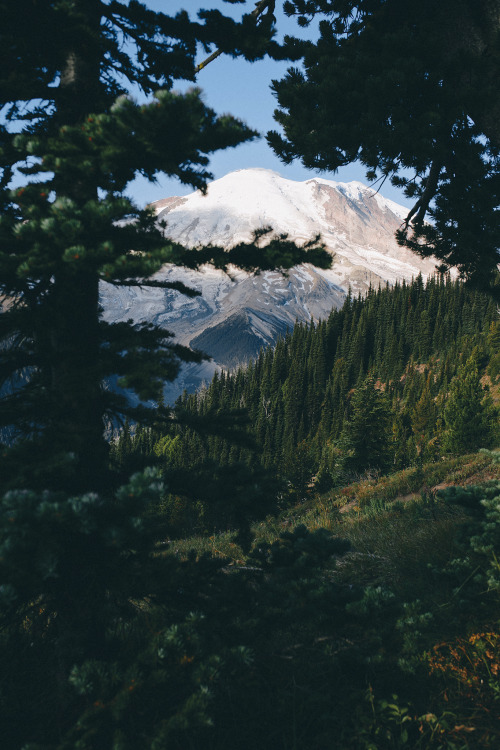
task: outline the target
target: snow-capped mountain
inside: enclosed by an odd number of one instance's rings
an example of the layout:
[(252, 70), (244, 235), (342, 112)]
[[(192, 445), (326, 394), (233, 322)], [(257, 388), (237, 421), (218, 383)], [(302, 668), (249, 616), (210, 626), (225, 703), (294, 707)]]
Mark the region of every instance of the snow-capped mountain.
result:
[(209, 380), (217, 364), (231, 367), (256, 355), (263, 345), (274, 342), (279, 334), (292, 327), (295, 321), (325, 318), (333, 308), (341, 306), (350, 286), (353, 293), (364, 292), (370, 287), (434, 273), (434, 264), (397, 245), (394, 234), (408, 210), (381, 196), (359, 182), (343, 183), (316, 178), (302, 182), (288, 180), (268, 169), (248, 169), (234, 172), (210, 184), (204, 197), (199, 190), (185, 197), (170, 197), (153, 204), (159, 219), (167, 221), (166, 236), (189, 247), (201, 246), (211, 243), (226, 247), (250, 239), (254, 229), (270, 225), (277, 233), (285, 233), (300, 243), (319, 233), (334, 257), (332, 268), (326, 271), (306, 265), (292, 269), (286, 277), (276, 272), (264, 272), (256, 276), (236, 271), (229, 276), (211, 269), (194, 272), (165, 266), (157, 277), (180, 280), (202, 292), (202, 297), (188, 298), (172, 290), (103, 286), (101, 295), (106, 319), (114, 321), (129, 318), (154, 322), (174, 332), (180, 342), (208, 352), (215, 360), (201, 368), (186, 368), (177, 388), (192, 387), (203, 378)]

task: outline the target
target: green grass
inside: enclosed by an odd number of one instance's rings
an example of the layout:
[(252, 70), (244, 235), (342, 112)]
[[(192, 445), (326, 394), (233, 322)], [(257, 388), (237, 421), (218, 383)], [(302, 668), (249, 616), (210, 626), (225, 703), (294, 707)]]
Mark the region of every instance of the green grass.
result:
[[(477, 453), (426, 464), (420, 469), (408, 468), (380, 478), (363, 480), (321, 495), (314, 495), (304, 502), (275, 516), (271, 516), (253, 525), (252, 530), (257, 542), (273, 543), (284, 531), (290, 531), (302, 523), (311, 531), (324, 528), (349, 539), (361, 553), (386, 556), (389, 548), (397, 555), (404, 549), (411, 550), (416, 539), (420, 545), (425, 536), (429, 536), (429, 555), (440, 542), (440, 535), (445, 538), (456, 521), (451, 511), (445, 511), (449, 515), (445, 519), (441, 508), (439, 520), (431, 516), (438, 511), (425, 510), (435, 487), (441, 484), (460, 484), (476, 476), (480, 482), (491, 466), (491, 461), (487, 456)], [(227, 531), (206, 535), (198, 535), (172, 542), (168, 552), (184, 557), (193, 549), (197, 555), (207, 554), (228, 558), (236, 564), (245, 563), (245, 554), (234, 541), (234, 532)], [(427, 520), (417, 518), (421, 511), (427, 514)], [(380, 543), (374, 543), (377, 536)]]

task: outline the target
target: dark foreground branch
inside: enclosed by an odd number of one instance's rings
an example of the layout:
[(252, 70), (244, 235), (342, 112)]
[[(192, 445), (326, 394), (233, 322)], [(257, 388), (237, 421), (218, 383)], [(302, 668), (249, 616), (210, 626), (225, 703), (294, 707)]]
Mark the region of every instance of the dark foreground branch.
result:
[[(255, 9), (250, 14), (250, 16), (255, 18), (256, 25), (263, 15), (274, 17), (275, 0), (260, 0), (256, 5)], [(209, 64), (216, 59), (222, 54), (222, 50), (218, 49), (198, 65), (195, 67), (195, 75), (197, 74)]]

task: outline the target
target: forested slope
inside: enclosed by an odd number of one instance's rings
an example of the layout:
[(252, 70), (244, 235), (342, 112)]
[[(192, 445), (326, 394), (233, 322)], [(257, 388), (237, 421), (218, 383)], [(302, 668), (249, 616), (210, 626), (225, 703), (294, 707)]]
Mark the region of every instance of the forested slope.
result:
[[(345, 484), (363, 476), (386, 473), (451, 454), (458, 454), (491, 446), (496, 440), (498, 416), (493, 397), (500, 368), (500, 320), (493, 299), (449, 279), (430, 279), (426, 284), (418, 277), (413, 283), (371, 290), (366, 298), (349, 296), (343, 308), (332, 312), (327, 320), (308, 325), (298, 324), (271, 349), (263, 350), (255, 362), (232, 373), (216, 374), (209, 386), (198, 394), (185, 394), (176, 405), (186, 424), (213, 423), (230, 414), (240, 427), (236, 441), (189, 427), (175, 427), (168, 433), (138, 428), (132, 437), (128, 427), (114, 446), (115, 461), (126, 465), (134, 454), (154, 457), (170, 472), (212, 463), (234, 473), (241, 482), (250, 481), (248, 472), (264, 469), (284, 482), (279, 502), (295, 502), (312, 491), (312, 481), (318, 491)], [(219, 525), (212, 512), (204, 515), (209, 524)], [(265, 508), (265, 501), (254, 508), (257, 515)], [(197, 494), (191, 487), (179, 494)]]

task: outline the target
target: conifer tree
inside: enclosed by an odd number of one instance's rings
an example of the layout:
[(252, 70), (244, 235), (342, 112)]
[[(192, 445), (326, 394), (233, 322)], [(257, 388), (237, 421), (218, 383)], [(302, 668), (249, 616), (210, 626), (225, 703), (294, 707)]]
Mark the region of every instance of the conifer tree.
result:
[(491, 445), (493, 424), (498, 418), (496, 411), (485, 395), (478, 371), (477, 356), (472, 355), (466, 362), (459, 367), (457, 374), (451, 382), (449, 396), (445, 406), (444, 414), (445, 430), (443, 438), (443, 445), (444, 449), (453, 453), (473, 452), (481, 448), (487, 448)]
[[(286, 1), (285, 12), (296, 16), (302, 26), (319, 18), (319, 40), (302, 44), (304, 66), (291, 68), (283, 79), (273, 83), (280, 107), (275, 116), (285, 133), (270, 132), (268, 140), (285, 164), (298, 157), (309, 168), (333, 170), (359, 159), (366, 167), (369, 180), (390, 180), (414, 201), (398, 240), (424, 256), (435, 254), (446, 268), (456, 265), (463, 276), (499, 295), (495, 282), (498, 259), (500, 184), (500, 107), (497, 84), (500, 74), (498, 39), (500, 31), (500, 5), (498, 0), (426, 0), (308, 0)], [(425, 224), (427, 214), (434, 220)]]
[(498, 321), (491, 323), (488, 338), (488, 344), (490, 348), (491, 358), (488, 369), (488, 373), (491, 378), (493, 383), (495, 383), (498, 377), (500, 370), (500, 325)]
[[(0, 508), (0, 658), (9, 691), (1, 690), (0, 731), (5, 747), (85, 748), (187, 746), (183, 732), (209, 722), (203, 674), (210, 683), (220, 674), (221, 660), (202, 641), (199, 618), (189, 614), (220, 564), (182, 564), (156, 554), (166, 535), (156, 512), (165, 492), (158, 470), (137, 474), (117, 490), (108, 466), (109, 448), (104, 435), (116, 419), (130, 418), (156, 428), (170, 416), (166, 409), (150, 410), (103, 386), (104, 379), (116, 379), (142, 401), (159, 398), (164, 381), (175, 377), (181, 360), (199, 361), (201, 355), (176, 345), (167, 332), (154, 326), (105, 325), (99, 312), (99, 284), (162, 286), (187, 295), (194, 293), (180, 284), (161, 283), (149, 278), (166, 262), (195, 268), (209, 262), (223, 269), (229, 262), (247, 268), (288, 266), (307, 259), (327, 264), (326, 253), (274, 240), (261, 249), (251, 242), (226, 253), (219, 247), (191, 251), (167, 241), (151, 210), (139, 210), (123, 191), (138, 172), (152, 180), (161, 171), (203, 191), (209, 178), (209, 155), (254, 137), (254, 131), (229, 115), (216, 116), (195, 88), (183, 95), (171, 92), (175, 80), (194, 80), (196, 45), (215, 45), (230, 53), (255, 59), (267, 52), (282, 53), (270, 40), (270, 28), (248, 17), (240, 24), (208, 11), (195, 23), (183, 12), (174, 17), (152, 11), (134, 0), (22, 0), (0, 3), (2, 50), (8, 53), (0, 71), (0, 107), (7, 118), (0, 128), (0, 293), (7, 303), (0, 316), (1, 384), (0, 424), (15, 432), (12, 447), (2, 446), (0, 476), (5, 493)], [(10, 189), (14, 171), (22, 174), (22, 186)], [(124, 450), (135, 449), (127, 432), (121, 444)], [(141, 104), (128, 95), (131, 89), (141, 92)], [(258, 493), (245, 476), (241, 478), (254, 495)], [(202, 456), (206, 446), (194, 443)]]
[(345, 422), (339, 445), (344, 455), (342, 462), (345, 471), (361, 473), (368, 469), (386, 471), (390, 461), (390, 421), (391, 415), (388, 400), (384, 393), (377, 388), (374, 377), (369, 375), (357, 387), (351, 399), (351, 413), (349, 419)]
[(414, 406), (411, 412), (411, 423), (414, 436), (417, 453), (419, 460), (430, 460), (436, 457), (438, 449), (439, 430), (438, 423), (438, 407), (433, 397), (433, 376), (430, 371), (427, 376), (426, 382), (419, 399)]
[[(99, 316), (99, 283), (162, 286), (192, 295), (183, 285), (147, 279), (166, 262), (195, 268), (208, 261), (223, 269), (230, 262), (245, 268), (289, 266), (307, 258), (324, 265), (328, 260), (323, 250), (309, 252), (276, 240), (256, 252), (255, 244), (241, 245), (226, 254), (220, 247), (191, 252), (167, 241), (151, 210), (139, 210), (123, 191), (138, 172), (153, 181), (160, 171), (203, 191), (211, 175), (207, 167), (211, 153), (252, 139), (256, 133), (229, 115), (219, 117), (204, 104), (197, 88), (183, 95), (171, 91), (175, 79), (194, 80), (196, 44), (217, 44), (222, 50), (254, 60), (266, 53), (283, 54), (270, 39), (270, 25), (248, 15), (238, 24), (212, 10), (201, 13), (203, 23), (190, 21), (185, 11), (174, 17), (149, 10), (139, 2), (91, 0), (1, 2), (1, 47), (9, 52), (0, 72), (0, 104), (6, 119), (0, 133), (1, 180), (0, 259), (0, 293), (8, 299), (7, 309), (1, 314), (2, 367), (0, 373), (2, 392), (0, 424), (16, 432), (17, 446), (9, 451), (1, 471), (7, 486), (70, 487), (72, 491), (103, 488), (109, 481), (104, 427), (123, 414), (146, 423), (154, 417), (144, 407), (132, 408), (129, 399), (101, 386), (104, 378), (115, 378), (143, 400), (158, 398), (164, 381), (175, 377), (181, 360), (200, 361), (201, 355), (176, 345), (168, 332), (154, 326), (106, 325)], [(15, 169), (25, 177), (23, 186), (9, 190)], [(138, 104), (129, 94), (130, 89), (139, 90), (147, 101)]]

